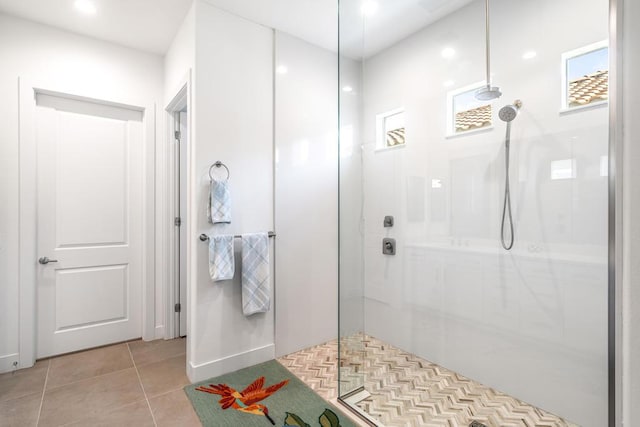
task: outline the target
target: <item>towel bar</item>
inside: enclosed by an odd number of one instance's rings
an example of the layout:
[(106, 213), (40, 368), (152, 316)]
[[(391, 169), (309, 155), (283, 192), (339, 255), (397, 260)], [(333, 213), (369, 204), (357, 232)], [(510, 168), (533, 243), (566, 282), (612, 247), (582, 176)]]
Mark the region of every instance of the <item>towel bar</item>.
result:
[[(205, 234), (201, 234), (199, 237), (200, 240), (204, 242), (209, 240), (209, 236)], [(269, 231), (268, 233), (268, 237), (275, 237), (276, 235), (276, 233), (272, 231)], [(234, 238), (240, 238), (243, 236), (239, 235), (234, 235)]]

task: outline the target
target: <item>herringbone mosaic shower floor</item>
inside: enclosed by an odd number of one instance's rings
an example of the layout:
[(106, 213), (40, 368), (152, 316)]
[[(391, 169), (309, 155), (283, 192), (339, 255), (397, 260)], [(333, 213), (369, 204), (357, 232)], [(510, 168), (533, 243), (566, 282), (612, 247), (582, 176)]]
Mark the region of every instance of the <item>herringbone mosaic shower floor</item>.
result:
[[(365, 389), (372, 395), (357, 405), (387, 427), (428, 426), (467, 427), (474, 419), (490, 427), (574, 427), (576, 426), (556, 416), (399, 349), (368, 336), (363, 339), (350, 339), (343, 342), (343, 353), (348, 352), (349, 365), (343, 366), (342, 389), (349, 390), (356, 385), (361, 371), (366, 373)], [(291, 354), (278, 359), (281, 363), (327, 400), (337, 398), (338, 366), (337, 358), (338, 350), (337, 340)]]

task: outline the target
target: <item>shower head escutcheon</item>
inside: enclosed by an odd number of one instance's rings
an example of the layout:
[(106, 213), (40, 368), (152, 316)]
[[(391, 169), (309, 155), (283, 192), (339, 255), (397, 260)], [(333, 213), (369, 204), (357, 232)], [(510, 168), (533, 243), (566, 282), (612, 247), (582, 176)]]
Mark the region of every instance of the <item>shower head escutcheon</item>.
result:
[(516, 117), (523, 103), (519, 100), (517, 100), (511, 105), (506, 105), (500, 109), (498, 115), (501, 120), (507, 123), (513, 121)]
[(477, 100), (486, 101), (495, 99), (499, 98), (502, 94), (499, 88), (500, 87), (487, 85), (477, 90), (474, 95)]

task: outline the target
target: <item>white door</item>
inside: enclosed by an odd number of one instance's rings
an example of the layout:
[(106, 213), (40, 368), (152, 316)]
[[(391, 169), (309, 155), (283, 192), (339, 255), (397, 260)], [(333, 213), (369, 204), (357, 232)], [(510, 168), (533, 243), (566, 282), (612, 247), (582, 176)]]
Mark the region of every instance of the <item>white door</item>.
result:
[(142, 182), (143, 112), (132, 109), (39, 93), (36, 98), (37, 180), (38, 241), (37, 326), (37, 358), (45, 357), (136, 338), (142, 335), (141, 317), (142, 261)]

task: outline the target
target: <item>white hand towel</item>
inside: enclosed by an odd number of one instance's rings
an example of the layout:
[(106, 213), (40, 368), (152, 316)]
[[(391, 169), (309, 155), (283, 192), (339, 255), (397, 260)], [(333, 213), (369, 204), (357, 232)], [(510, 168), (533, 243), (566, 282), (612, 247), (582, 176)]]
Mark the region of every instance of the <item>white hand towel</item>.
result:
[(235, 272), (234, 245), (234, 235), (218, 235), (209, 237), (209, 270), (212, 281), (232, 280)]
[(229, 184), (228, 180), (219, 181), (214, 179), (210, 181), (209, 198), (209, 202), (207, 208), (209, 222), (214, 224), (223, 223), (231, 224), (231, 202)]
[(269, 311), (271, 290), (270, 285), (269, 250), (269, 238), (267, 233), (257, 233), (255, 234), (246, 234), (242, 236), (242, 291), (243, 313), (247, 316), (257, 313)]

